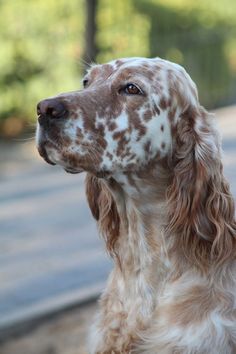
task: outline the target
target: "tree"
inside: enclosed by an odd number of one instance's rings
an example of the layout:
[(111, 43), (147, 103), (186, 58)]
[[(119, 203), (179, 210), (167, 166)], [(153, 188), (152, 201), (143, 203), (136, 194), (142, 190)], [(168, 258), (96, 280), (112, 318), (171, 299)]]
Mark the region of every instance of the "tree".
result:
[(86, 13), (87, 17), (86, 22), (85, 43), (85, 47), (84, 54), (83, 58), (86, 64), (87, 67), (89, 63), (96, 61), (96, 57), (98, 52), (98, 49), (96, 43), (96, 32), (97, 30), (96, 17), (98, 2), (98, 0), (86, 0)]

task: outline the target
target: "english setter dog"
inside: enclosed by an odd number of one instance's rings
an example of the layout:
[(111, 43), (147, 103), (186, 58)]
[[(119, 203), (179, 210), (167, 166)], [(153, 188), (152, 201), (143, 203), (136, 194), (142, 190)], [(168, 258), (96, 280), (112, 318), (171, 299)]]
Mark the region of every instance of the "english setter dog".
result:
[(48, 163), (61, 165), (66, 171), (72, 173), (87, 172), (86, 187), (88, 202), (105, 242), (107, 249), (114, 261), (114, 268), (110, 275), (107, 286), (100, 300), (100, 310), (92, 327), (89, 344), (91, 354), (133, 353), (164, 354), (236, 354), (236, 229), (234, 201), (222, 171), (220, 138), (213, 124), (213, 117), (199, 103), (196, 86), (181, 66), (159, 58), (127, 58), (115, 60), (103, 65), (93, 65), (83, 80), (84, 89), (59, 95), (42, 101), (38, 105), (37, 147), (40, 154)]

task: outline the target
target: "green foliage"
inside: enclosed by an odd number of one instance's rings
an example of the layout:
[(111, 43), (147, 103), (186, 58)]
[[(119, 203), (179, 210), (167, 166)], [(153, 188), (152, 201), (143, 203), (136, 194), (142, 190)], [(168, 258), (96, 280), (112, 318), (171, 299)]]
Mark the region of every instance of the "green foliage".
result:
[(160, 5), (157, 1), (150, 1), (147, 7), (148, 2), (143, 0), (137, 3), (140, 11), (144, 13), (148, 14), (151, 24), (150, 40), (149, 38), (151, 56), (157, 55), (181, 64), (190, 72), (192, 77), (198, 83), (201, 101), (210, 108), (221, 105), (227, 98), (230, 92), (231, 86), (231, 70), (225, 51), (225, 44), (228, 40), (230, 33), (230, 27), (228, 23), (222, 21), (222, 18), (213, 17), (208, 7), (208, 12), (203, 8), (204, 2), (194, 3), (193, 8), (189, 7), (189, 2), (182, 0), (182, 7), (178, 6), (173, 6), (173, 4), (180, 5), (180, 2), (169, 0), (167, 2), (172, 3), (172, 7), (166, 5), (166, 2)]
[(0, 3), (0, 85), (1, 89), (0, 100), (0, 121), (4, 127), (3, 121), (13, 116), (18, 117), (24, 121), (35, 121), (35, 106), (38, 101), (43, 98), (61, 91), (75, 89), (79, 87), (81, 65), (79, 63), (83, 46), (83, 31), (84, 25), (83, 2), (74, 0), (11, 0), (13, 1), (3, 0)]
[(141, 55), (153, 57), (158, 56), (178, 63), (184, 66), (196, 82), (199, 88), (200, 99), (203, 104), (210, 108), (232, 103), (235, 99), (233, 89), (236, 85), (236, 45), (235, 40), (236, 2), (232, 0), (226, 0), (225, 6), (221, 1), (189, 0), (123, 0), (112, 4), (107, 0), (100, 0), (100, 6), (98, 15), (99, 31), (98, 42), (101, 49), (99, 59), (106, 60), (119, 56)]
[[(236, 85), (236, 42), (235, 38), (236, 4), (234, 0), (217, 1), (213, 0), (121, 0), (117, 1), (99, 0), (97, 19), (98, 30), (96, 38), (99, 50), (97, 61), (102, 62), (118, 57), (133, 56), (160, 56), (180, 63), (185, 66), (199, 86), (201, 102), (210, 108), (229, 103), (235, 101), (234, 92)], [(80, 78), (83, 68), (82, 62), (84, 30), (85, 26), (85, 13), (84, 0), (0, 0), (0, 131), (4, 129), (7, 120), (14, 118), (24, 122), (35, 122), (35, 105), (42, 98), (64, 91), (80, 88)]]
[(135, 7), (132, 1), (128, 0), (124, 0), (111, 2), (110, 0), (99, 0), (99, 7), (97, 16), (98, 28), (97, 41), (100, 52), (98, 56), (98, 62), (105, 62), (118, 57), (135, 56), (147, 56), (149, 53), (148, 35), (150, 30), (150, 25), (148, 17), (136, 11)]

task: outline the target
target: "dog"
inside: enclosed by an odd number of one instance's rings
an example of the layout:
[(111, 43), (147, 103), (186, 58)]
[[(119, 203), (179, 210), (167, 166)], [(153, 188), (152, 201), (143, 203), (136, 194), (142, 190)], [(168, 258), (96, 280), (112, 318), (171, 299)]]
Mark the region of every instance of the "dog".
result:
[(126, 353), (170, 354), (236, 354), (236, 229), (234, 201), (222, 171), (220, 138), (214, 124), (214, 117), (200, 105), (196, 86), (183, 68), (177, 64), (158, 58), (126, 58), (114, 60), (104, 65), (93, 65), (84, 77), (82, 90), (66, 93), (42, 101), (37, 105), (38, 119), (36, 137), (39, 154), (50, 164), (58, 164), (70, 173), (87, 172), (86, 183), (86, 192), (91, 211), (105, 240), (106, 247), (114, 262), (114, 268), (110, 275), (106, 289), (100, 298), (100, 308), (91, 330), (89, 348), (91, 354)]

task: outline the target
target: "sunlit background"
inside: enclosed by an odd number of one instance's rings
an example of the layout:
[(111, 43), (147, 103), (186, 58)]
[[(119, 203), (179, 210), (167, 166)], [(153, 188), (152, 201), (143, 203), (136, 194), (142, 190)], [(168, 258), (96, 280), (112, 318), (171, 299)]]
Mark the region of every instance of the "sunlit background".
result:
[[(59, 169), (48, 166), (38, 156), (32, 138), (34, 134), (36, 118), (35, 105), (43, 98), (62, 92), (75, 90), (81, 88), (81, 80), (88, 64), (92, 62), (102, 63), (118, 57), (136, 56), (161, 57), (183, 65), (197, 84), (201, 103), (209, 110), (215, 109), (223, 135), (223, 144), (226, 152), (224, 159), (226, 174), (232, 185), (232, 192), (236, 195), (235, 179), (236, 127), (235, 121), (236, 107), (236, 0), (230, 0), (85, 0), (0, 0), (0, 352), (4, 354), (85, 354), (83, 324), (89, 320), (92, 305), (84, 310), (79, 306), (72, 319), (71, 315), (54, 327), (40, 332), (29, 332), (29, 321), (44, 317), (48, 319), (54, 313), (95, 298), (103, 287), (111, 265), (104, 252), (102, 243), (99, 239), (84, 197), (83, 176), (69, 176)], [(32, 336), (30, 345), (27, 338), (12, 339), (16, 335)]]
[[(199, 86), (201, 101), (210, 109), (235, 102), (236, 76), (236, 2), (232, 0), (197, 0), (122, 0), (118, 1), (98, 0), (96, 11), (96, 32), (95, 36), (96, 50), (96, 58), (87, 57), (86, 61), (95, 60), (102, 63), (116, 57), (137, 56), (159, 56), (184, 65)], [(19, 134), (29, 123), (35, 121), (35, 104), (40, 98), (63, 91), (80, 88), (80, 80), (83, 69), (85, 46), (85, 31), (86, 11), (85, 0), (0, 0), (0, 85), (1, 89), (0, 102), (0, 131), (3, 136), (11, 136)]]

